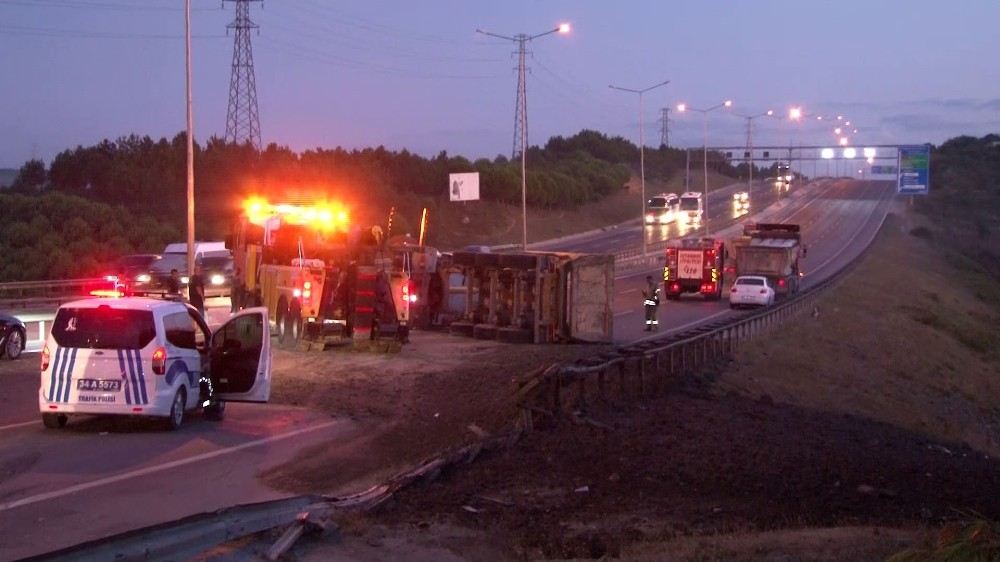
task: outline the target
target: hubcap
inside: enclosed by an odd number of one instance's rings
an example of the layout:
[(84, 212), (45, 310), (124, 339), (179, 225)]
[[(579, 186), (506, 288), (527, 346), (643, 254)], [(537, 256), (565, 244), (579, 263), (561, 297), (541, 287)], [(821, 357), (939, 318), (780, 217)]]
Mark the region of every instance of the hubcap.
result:
[(9, 357), (12, 357), (20, 353), (21, 348), (21, 333), (14, 329), (8, 337), (7, 347), (6, 352)]
[(183, 402), (182, 397), (180, 393), (178, 393), (175, 398), (174, 405), (173, 420), (175, 425), (179, 425), (182, 421), (183, 417)]

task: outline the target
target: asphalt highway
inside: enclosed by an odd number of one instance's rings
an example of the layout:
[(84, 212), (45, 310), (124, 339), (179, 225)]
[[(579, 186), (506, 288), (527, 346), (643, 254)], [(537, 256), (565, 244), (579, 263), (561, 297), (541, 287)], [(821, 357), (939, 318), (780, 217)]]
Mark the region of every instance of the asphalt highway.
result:
[[(302, 409), (273, 405), (230, 405), (225, 422), (215, 423), (194, 414), (181, 432), (163, 432), (150, 427), (150, 422), (96, 418), (72, 422), (64, 431), (44, 430), (37, 414), (38, 375), (36, 355), (0, 365), (0, 560), (13, 560), (121, 532), (227, 506), (278, 498), (282, 495), (257, 483), (256, 474), (291, 458), (300, 450), (318, 443), (346, 442), (363, 430), (354, 422)], [(801, 223), (809, 250), (804, 266), (806, 287), (839, 269), (865, 248), (884, 217), (893, 192), (891, 183), (845, 180), (821, 180), (780, 195), (766, 185), (756, 184), (753, 195), (754, 212), (750, 218), (732, 216), (732, 192), (742, 190), (736, 184), (710, 194), (709, 225), (725, 234), (739, 231), (742, 220), (763, 219)], [(721, 302), (704, 302), (699, 296), (666, 303), (660, 308), (661, 334), (644, 333), (640, 290), (647, 272), (659, 279), (662, 263), (624, 273), (616, 279), (614, 311), (616, 340), (623, 343), (656, 336), (730, 314), (725, 296)], [(612, 252), (637, 247), (644, 232), (650, 243), (686, 235), (674, 225), (651, 228), (632, 225), (546, 245), (550, 249), (592, 252)]]

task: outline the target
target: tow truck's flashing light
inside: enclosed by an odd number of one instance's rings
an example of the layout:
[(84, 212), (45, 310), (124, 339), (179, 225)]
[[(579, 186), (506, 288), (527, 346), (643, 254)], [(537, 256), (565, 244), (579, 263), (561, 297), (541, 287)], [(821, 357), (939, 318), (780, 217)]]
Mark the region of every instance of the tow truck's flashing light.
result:
[(349, 221), (349, 215), (346, 208), (338, 202), (319, 202), (312, 205), (298, 205), (285, 203), (273, 204), (260, 197), (252, 197), (245, 200), (243, 204), (243, 210), (251, 223), (262, 225), (269, 219), (279, 215), (283, 221), (292, 224), (304, 225), (323, 230), (330, 230), (347, 228)]

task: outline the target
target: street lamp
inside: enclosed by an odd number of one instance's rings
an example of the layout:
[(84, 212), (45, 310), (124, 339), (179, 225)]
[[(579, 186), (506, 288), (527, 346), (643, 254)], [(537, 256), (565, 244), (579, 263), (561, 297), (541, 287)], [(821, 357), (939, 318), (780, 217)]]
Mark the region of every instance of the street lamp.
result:
[(725, 107), (726, 108), (732, 107), (733, 103), (730, 99), (705, 109), (692, 108), (683, 103), (678, 104), (677, 108), (679, 112), (693, 111), (703, 113), (703, 158), (704, 192), (702, 216), (704, 224), (706, 237), (709, 233), (708, 200), (707, 156), (707, 125), (708, 113), (714, 110)]
[(522, 248), (527, 249), (526, 185), (526, 160), (527, 134), (525, 66), (526, 50), (526, 42), (555, 33), (566, 34), (570, 32), (570, 24), (562, 23), (555, 28), (535, 35), (520, 34), (513, 36), (507, 36), (477, 29), (477, 33), (515, 42), (518, 46), (519, 65), (518, 70), (518, 93), (520, 124), (521, 179), (522, 187)]
[(640, 159), (641, 191), (641, 199), (640, 220), (643, 225), (642, 234), (642, 254), (646, 256), (647, 250), (647, 242), (645, 232), (645, 212), (646, 198), (644, 172), (644, 149), (643, 126), (643, 94), (658, 87), (664, 86), (671, 81), (667, 80), (642, 89), (630, 89), (609, 84), (609, 88), (627, 92), (638, 94), (639, 102), (639, 137)]
[(774, 111), (769, 109), (767, 111), (753, 115), (744, 115), (733, 113), (737, 116), (746, 119), (747, 123), (747, 150), (748, 172), (748, 189), (747, 191), (748, 205), (750, 205), (752, 200), (752, 186), (753, 164), (753, 148), (752, 125), (753, 119), (761, 117), (769, 117), (774, 115)]

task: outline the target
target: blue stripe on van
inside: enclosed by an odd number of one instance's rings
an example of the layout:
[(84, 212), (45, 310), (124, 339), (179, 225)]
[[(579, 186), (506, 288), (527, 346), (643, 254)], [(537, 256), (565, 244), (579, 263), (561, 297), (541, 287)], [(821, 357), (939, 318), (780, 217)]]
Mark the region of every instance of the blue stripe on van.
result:
[(139, 382), (139, 388), (141, 392), (142, 402), (144, 404), (149, 404), (146, 385), (146, 381), (144, 377), (144, 369), (142, 363), (140, 350), (134, 350), (137, 370), (137, 375)]
[(117, 353), (120, 370), (124, 388), (124, 394), (127, 406), (132, 404), (130, 392), (131, 391), (129, 379), (127, 375), (123, 351), (118, 348)]
[(68, 362), (68, 349), (63, 349), (60, 367), (57, 373), (57, 384), (56, 393), (53, 399), (54, 402), (60, 402), (63, 393), (64, 381), (64, 374), (65, 368)]
[(141, 404), (137, 378), (135, 372), (135, 367), (133, 364), (133, 359), (130, 350), (125, 350), (125, 356), (128, 367), (130, 379), (132, 383), (131, 386), (132, 397), (135, 404)]
[(50, 387), (47, 399), (49, 402), (54, 401), (54, 399), (56, 388), (56, 375), (62, 350), (63, 348), (57, 347), (51, 367), (50, 376)]
[(74, 373), (75, 362), (78, 350), (77, 348), (72, 348), (71, 352), (69, 365), (66, 374), (66, 382), (62, 401), (68, 403), (70, 398), (70, 392), (72, 385), (71, 386), (73, 371)]

